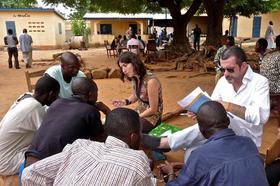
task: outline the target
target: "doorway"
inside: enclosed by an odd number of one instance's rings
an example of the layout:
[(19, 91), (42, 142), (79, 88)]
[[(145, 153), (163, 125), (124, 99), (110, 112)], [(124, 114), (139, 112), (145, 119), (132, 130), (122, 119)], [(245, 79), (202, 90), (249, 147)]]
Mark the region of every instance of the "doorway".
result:
[(16, 36), (16, 32), (15, 21), (6, 21), (6, 31), (7, 33), (8, 29), (12, 29), (13, 31), (13, 35)]

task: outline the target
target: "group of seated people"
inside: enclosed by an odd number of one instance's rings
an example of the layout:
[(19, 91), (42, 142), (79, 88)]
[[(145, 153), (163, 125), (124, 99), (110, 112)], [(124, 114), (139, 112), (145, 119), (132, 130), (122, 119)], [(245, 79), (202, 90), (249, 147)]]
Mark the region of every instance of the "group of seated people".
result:
[[(203, 104), (196, 113), (187, 112), (189, 117), (196, 119), (199, 123), (164, 137), (152, 137), (147, 133), (160, 124), (163, 110), (162, 88), (159, 79), (153, 74), (149, 73), (137, 54), (130, 51), (122, 53), (118, 60), (122, 80), (128, 80), (132, 82), (132, 94), (129, 98), (113, 100), (112, 105), (117, 108), (112, 110), (102, 102), (98, 102), (98, 87), (92, 79), (88, 79), (79, 69), (80, 65), (78, 58), (72, 52), (64, 52), (61, 57), (61, 64), (49, 68), (37, 82), (33, 94), (27, 93), (19, 97), (3, 118), (0, 124), (0, 176), (14, 175), (20, 172), (21, 181), (23, 185), (156, 185), (156, 180), (153, 175), (147, 155), (139, 148), (140, 144), (147, 148), (159, 151), (169, 149), (173, 150), (186, 149), (184, 163), (180, 165), (167, 162), (158, 167), (167, 185), (268, 185), (262, 158), (257, 151), (261, 144), (263, 127), (269, 117), (270, 112), (269, 89), (269, 82), (267, 78), (253, 71), (247, 61), (245, 52), (240, 47), (230, 47), (221, 54), (220, 60), (220, 69), (223, 75), (217, 83), (211, 97), (213, 101), (209, 101)], [(138, 106), (133, 110), (123, 107), (137, 102)], [(105, 114), (106, 120), (103, 126), (100, 117), (100, 111)], [(177, 167), (183, 168), (178, 175), (174, 174)]]
[(119, 35), (112, 41), (111, 46), (112, 49), (116, 49), (119, 55), (124, 51), (122, 50), (128, 50), (138, 55), (142, 52), (143, 53), (145, 49), (145, 43), (142, 39), (140, 35), (136, 36), (135, 34), (131, 34), (128, 40), (125, 34), (124, 36)]

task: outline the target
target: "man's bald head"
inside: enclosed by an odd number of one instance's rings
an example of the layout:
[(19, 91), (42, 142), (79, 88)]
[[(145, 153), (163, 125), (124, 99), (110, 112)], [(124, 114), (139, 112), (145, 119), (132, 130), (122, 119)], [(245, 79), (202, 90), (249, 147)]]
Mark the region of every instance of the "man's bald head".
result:
[(97, 99), (97, 93), (98, 89), (96, 83), (92, 80), (86, 77), (79, 77), (75, 79), (74, 79), (71, 85), (72, 91), (74, 96), (78, 96), (82, 98), (85, 101), (90, 103), (95, 104), (95, 103)]
[(199, 109), (197, 115), (197, 119), (199, 127), (199, 128), (201, 132), (205, 138), (209, 138), (211, 136), (216, 132), (222, 129), (228, 128), (230, 121), (227, 115), (227, 113), (223, 106), (223, 105), (218, 102), (214, 101), (209, 101), (202, 104), (202, 105)]
[(63, 76), (66, 77), (72, 77), (76, 76), (80, 68), (80, 64), (79, 60), (77, 56), (71, 52), (66, 52), (61, 55), (61, 66), (63, 70)]
[(61, 56), (61, 63), (68, 63), (66, 64), (71, 63), (71, 64), (74, 63), (79, 63), (79, 60), (77, 56), (71, 52), (64, 52)]

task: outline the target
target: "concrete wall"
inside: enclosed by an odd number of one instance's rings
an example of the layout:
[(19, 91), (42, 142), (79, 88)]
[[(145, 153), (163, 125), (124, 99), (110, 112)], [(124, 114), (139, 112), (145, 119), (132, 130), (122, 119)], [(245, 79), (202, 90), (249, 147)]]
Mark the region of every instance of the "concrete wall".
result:
[[(48, 12), (34, 11), (0, 11), (0, 39), (7, 35), (6, 30), (6, 21), (14, 21), (15, 23), (17, 38), (22, 32), (23, 28), (26, 28), (33, 39), (33, 46), (39, 48), (58, 48), (62, 46), (65, 40), (65, 21), (60, 17), (53, 12), (52, 11)], [(59, 33), (59, 22), (61, 25), (61, 33)], [(0, 46), (3, 46), (5, 44), (2, 42), (0, 42)]]
[(269, 26), (269, 21), (272, 21), (273, 22), (273, 26), (275, 34), (278, 35), (280, 34), (280, 10), (277, 12), (271, 13), (262, 15), (261, 26), (262, 24), (261, 28), (261, 32), (260, 36), (263, 37), (265, 36), (265, 34), (268, 24)]
[[(141, 29), (142, 34), (141, 34), (144, 39), (145, 39), (148, 32), (148, 21), (146, 20), (116, 20), (110, 19), (106, 20), (87, 20), (87, 23), (91, 30), (91, 32), (89, 36), (89, 44), (92, 45), (103, 45), (105, 39), (109, 41), (109, 43), (113, 40), (116, 35), (116, 37), (119, 35), (126, 35), (126, 31), (128, 30), (129, 26), (129, 24), (137, 24), (137, 30)], [(112, 34), (110, 35), (101, 34), (97, 34), (99, 31), (100, 33), (100, 24), (111, 24), (112, 26)]]
[[(280, 16), (280, 10), (277, 12), (266, 14), (262, 14), (257, 16), (261, 16), (261, 24), (260, 37), (264, 37), (269, 21), (273, 21), (274, 25), (273, 24), (274, 30), (274, 31), (278, 36), (280, 33), (280, 20), (279, 22)], [(252, 37), (253, 24), (253, 20), (254, 16), (251, 16), (250, 18), (242, 16), (238, 16), (237, 25), (237, 37)], [(228, 18), (224, 18), (223, 23), (223, 31), (228, 30), (230, 22)]]

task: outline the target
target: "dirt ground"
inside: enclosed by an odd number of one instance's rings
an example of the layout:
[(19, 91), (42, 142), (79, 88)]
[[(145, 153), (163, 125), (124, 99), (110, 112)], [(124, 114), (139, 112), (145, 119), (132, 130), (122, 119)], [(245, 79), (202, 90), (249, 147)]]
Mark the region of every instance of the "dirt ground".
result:
[[(181, 99), (197, 86), (199, 86), (211, 95), (214, 87), (214, 75), (207, 75), (192, 77), (191, 76), (199, 73), (200, 72), (177, 71), (173, 70), (169, 71), (161, 71), (155, 72), (162, 84), (163, 91), (164, 113), (174, 111), (179, 108), (176, 102)], [(0, 52), (0, 118), (3, 117), (11, 105), (19, 95), (27, 91), (26, 79), (24, 73), (26, 70), (23, 62), (20, 62), (21, 70), (8, 69), (7, 52), (1, 51)], [(99, 89), (99, 95), (98, 99), (106, 104), (111, 108), (113, 108), (111, 103), (113, 99), (122, 98), (127, 98), (131, 92), (131, 86), (129, 81), (124, 83), (118, 79), (102, 79), (100, 80), (95, 80)], [(101, 48), (95, 48), (84, 51), (72, 50), (72, 52), (80, 53), (88, 68), (104, 68), (108, 67), (113, 68), (117, 68), (116, 62), (116, 58), (107, 58), (105, 49)], [(33, 53), (34, 64), (30, 70), (33, 71), (49, 68), (51, 62), (45, 61), (47, 59), (52, 59), (52, 55), (55, 53), (62, 52), (62, 50), (35, 50)], [(265, 133), (263, 141), (263, 145), (260, 151), (264, 153), (268, 146), (273, 142), (276, 137), (276, 128), (277, 124), (275, 119), (270, 119), (265, 128)], [(192, 125), (196, 122), (184, 116), (180, 116), (177, 118), (167, 122), (182, 128)], [(167, 159), (173, 161), (173, 160), (182, 161), (183, 159), (183, 151), (180, 151), (175, 153), (176, 152), (167, 153)], [(159, 63), (150, 67), (154, 68), (169, 68), (176, 65), (173, 63)], [(23, 59), (19, 51), (19, 60)]]

